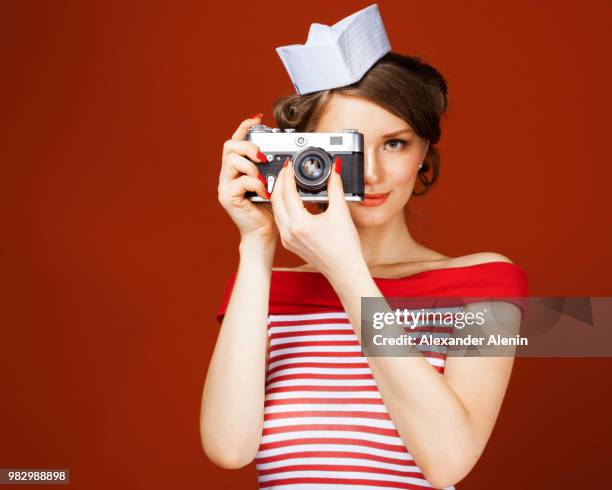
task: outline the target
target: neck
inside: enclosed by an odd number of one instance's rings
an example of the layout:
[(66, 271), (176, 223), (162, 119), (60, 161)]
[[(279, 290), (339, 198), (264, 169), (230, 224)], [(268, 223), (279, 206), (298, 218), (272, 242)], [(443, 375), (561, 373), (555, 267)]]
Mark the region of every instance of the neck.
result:
[(414, 240), (409, 231), (402, 211), (396, 214), (393, 218), (380, 225), (357, 228), (360, 238), (363, 255), (368, 266), (371, 267), (388, 264), (415, 261), (422, 257), (423, 247)]

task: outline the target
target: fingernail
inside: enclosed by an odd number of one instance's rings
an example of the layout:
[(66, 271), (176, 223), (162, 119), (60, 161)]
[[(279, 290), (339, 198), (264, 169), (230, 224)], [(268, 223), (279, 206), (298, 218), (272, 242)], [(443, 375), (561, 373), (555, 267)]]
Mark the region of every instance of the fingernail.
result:
[(336, 173), (341, 174), (342, 168), (342, 159), (338, 156), (337, 155), (334, 162), (335, 166), (335, 169)]
[(269, 193), (267, 189), (267, 185), (266, 181), (264, 177), (260, 172), (258, 175), (259, 180), (264, 184), (264, 186), (265, 194), (268, 199), (271, 197), (271, 193)]
[(268, 161), (266, 156), (260, 151), (258, 151), (257, 156), (257, 158), (261, 161), (259, 162), (266, 163)]
[(255, 114), (248, 119), (254, 119), (263, 117), (263, 114), (261, 113), (257, 113)]
[(288, 159), (290, 158), (286, 158), (286, 159), (283, 165), (283, 168), (287, 167), (288, 164), (290, 160)]

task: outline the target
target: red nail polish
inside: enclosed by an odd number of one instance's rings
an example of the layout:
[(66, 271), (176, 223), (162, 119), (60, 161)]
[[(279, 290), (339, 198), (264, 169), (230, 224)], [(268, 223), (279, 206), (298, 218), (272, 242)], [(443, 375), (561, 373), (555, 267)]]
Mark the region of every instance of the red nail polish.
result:
[(257, 157), (261, 163), (265, 163), (268, 161), (266, 156), (260, 151), (258, 151), (257, 156)]
[(283, 169), (285, 166), (286, 168), (289, 162), (289, 158), (287, 158), (284, 163), (283, 165)]
[(336, 156), (334, 163), (336, 173), (341, 174), (342, 168), (342, 159), (338, 156)]
[(258, 173), (258, 178), (264, 185), (265, 188), (267, 184), (265, 179), (263, 175), (260, 173)]
[(254, 119), (263, 117), (263, 114), (261, 113), (257, 113), (255, 114), (248, 119)]
[(271, 196), (271, 193), (269, 193), (266, 189), (266, 196), (269, 200)]

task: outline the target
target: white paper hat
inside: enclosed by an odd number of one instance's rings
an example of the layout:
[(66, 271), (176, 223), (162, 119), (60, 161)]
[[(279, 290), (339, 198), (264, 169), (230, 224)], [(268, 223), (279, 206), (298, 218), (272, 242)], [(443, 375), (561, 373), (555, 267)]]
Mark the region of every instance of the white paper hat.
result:
[(381, 58), (391, 50), (390, 44), (377, 5), (374, 4), (343, 19), (332, 26), (315, 23), (311, 24), (306, 44), (302, 45), (298, 44), (279, 47), (276, 49), (299, 95), (349, 85), (356, 82)]

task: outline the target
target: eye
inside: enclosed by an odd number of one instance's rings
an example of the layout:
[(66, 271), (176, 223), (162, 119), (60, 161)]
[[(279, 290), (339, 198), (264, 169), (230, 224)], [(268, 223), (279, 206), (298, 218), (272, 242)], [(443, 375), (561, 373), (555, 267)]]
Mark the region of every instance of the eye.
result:
[(386, 142), (385, 145), (388, 149), (396, 151), (402, 149), (409, 143), (405, 140), (399, 139), (391, 139)]

